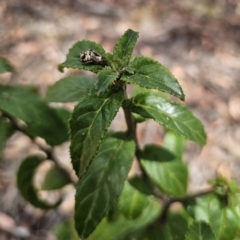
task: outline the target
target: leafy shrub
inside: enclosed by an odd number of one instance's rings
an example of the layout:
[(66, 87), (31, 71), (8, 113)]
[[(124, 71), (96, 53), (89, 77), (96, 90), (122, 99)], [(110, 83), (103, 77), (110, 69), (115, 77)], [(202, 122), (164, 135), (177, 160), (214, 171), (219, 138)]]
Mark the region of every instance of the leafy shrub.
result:
[[(201, 192), (191, 194), (187, 193), (188, 181), (188, 167), (183, 161), (184, 138), (203, 146), (206, 142), (206, 136), (203, 125), (185, 106), (169, 100), (161, 92), (168, 93), (184, 101), (184, 93), (176, 78), (160, 63), (147, 57), (131, 55), (139, 34), (131, 30), (127, 30), (117, 43), (112, 54), (106, 52), (101, 45), (87, 40), (79, 41), (70, 49), (65, 62), (59, 65), (60, 72), (65, 68), (83, 69), (96, 73), (96, 78), (79, 75), (65, 77), (49, 88), (44, 100), (39, 95), (36, 89), (24, 86), (8, 85), (0, 85), (0, 149), (2, 150), (7, 139), (17, 130), (22, 132), (34, 140), (38, 136), (44, 139), (51, 149), (40, 146), (47, 156), (32, 155), (23, 160), (17, 173), (17, 182), (18, 188), (24, 198), (35, 207), (45, 209), (57, 208), (61, 204), (62, 199), (53, 204), (47, 203), (38, 197), (38, 190), (33, 183), (33, 178), (38, 167), (47, 159), (51, 159), (56, 163), (47, 173), (41, 189), (49, 191), (59, 190), (67, 184), (73, 184), (76, 188), (74, 222), (79, 238), (88, 240), (145, 239), (153, 240), (158, 239), (187, 239), (239, 239), (239, 212), (238, 187), (235, 181), (230, 182), (220, 176), (211, 183), (211, 188)], [(151, 118), (166, 128), (163, 146), (150, 144), (141, 149), (136, 135), (137, 124)], [(73, 169), (79, 180), (75, 183), (68, 172), (59, 165), (52, 154), (54, 147), (68, 140), (68, 126), (70, 130), (70, 151)], [(112, 132), (107, 130), (121, 106), (123, 108), (127, 125), (127, 132)], [(67, 239), (62, 236), (78, 239), (71, 220), (67, 224), (58, 225), (56, 232), (59, 239)], [(72, 113), (62, 108), (58, 109), (50, 107), (47, 102), (74, 102), (78, 102)], [(127, 178), (135, 156), (143, 174), (131, 178)], [(13, 66), (3, 57), (0, 62), (0, 72), (13, 71)], [(141, 86), (129, 99), (125, 91), (129, 83)], [(177, 210), (171, 211), (171, 205), (177, 202), (181, 203)]]

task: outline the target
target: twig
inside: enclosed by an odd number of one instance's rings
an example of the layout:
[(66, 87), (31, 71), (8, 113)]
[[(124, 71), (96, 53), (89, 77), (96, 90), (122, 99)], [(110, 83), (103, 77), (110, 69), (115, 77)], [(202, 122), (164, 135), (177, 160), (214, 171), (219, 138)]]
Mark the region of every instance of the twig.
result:
[(71, 182), (75, 187), (76, 185), (76, 181), (72, 178), (67, 170), (61, 166), (55, 157), (53, 153), (53, 149), (52, 147), (44, 146), (37, 142), (34, 137), (29, 134), (23, 127), (19, 126), (18, 122), (13, 117), (8, 114), (4, 112), (3, 115), (4, 116), (7, 118), (8, 118), (15, 128), (17, 130), (28, 136), (32, 141), (35, 144), (39, 147), (39, 149), (45, 153), (47, 158), (48, 159), (54, 162), (57, 167)]
[(182, 198), (169, 198), (164, 201), (163, 204), (161, 215), (159, 217), (157, 221), (158, 223), (163, 224), (166, 222), (167, 216), (168, 211), (171, 205), (176, 202), (185, 203), (186, 203), (196, 198), (197, 197), (204, 196), (214, 192), (214, 189), (211, 188), (204, 191), (192, 194)]

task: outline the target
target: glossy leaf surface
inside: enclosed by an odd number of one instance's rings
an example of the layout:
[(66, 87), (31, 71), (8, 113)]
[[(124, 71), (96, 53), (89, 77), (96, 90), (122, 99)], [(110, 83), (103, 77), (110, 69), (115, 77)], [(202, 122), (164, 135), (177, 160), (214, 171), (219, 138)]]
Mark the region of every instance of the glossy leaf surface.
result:
[(72, 162), (75, 171), (80, 179), (86, 171), (91, 162), (96, 154), (102, 140), (109, 126), (116, 114), (119, 109), (124, 97), (123, 91), (115, 93), (105, 93), (104, 95), (98, 96), (93, 93), (86, 95), (84, 99), (75, 107), (70, 121), (70, 125), (71, 143), (70, 150)]
[(198, 119), (192, 114), (190, 110), (185, 107), (181, 105), (167, 100), (161, 97), (156, 93), (142, 93), (132, 98), (130, 106), (131, 110), (145, 118), (149, 118), (153, 119), (160, 124), (182, 136), (185, 138), (195, 142), (203, 146), (206, 142), (206, 135), (202, 124), (199, 119)]
[(44, 160), (41, 156), (33, 155), (34, 156), (30, 156), (25, 159), (24, 159), (19, 168), (17, 174), (17, 186), (21, 194), (25, 199), (26, 200), (34, 206), (34, 207), (44, 209), (49, 209), (57, 207), (60, 203), (62, 201), (59, 201), (55, 204), (52, 205), (45, 202), (39, 199), (38, 197), (36, 187), (35, 189), (33, 181), (34, 179), (34, 175), (37, 168), (43, 161)]
[(96, 87), (97, 94), (99, 94), (107, 90), (108, 86), (112, 84), (117, 78), (118, 77), (118, 73), (114, 71), (109, 67), (106, 67), (100, 71), (98, 77), (96, 85), (95, 89)]
[(83, 63), (80, 57), (81, 53), (82, 53), (88, 50), (93, 50), (97, 52), (99, 54), (103, 56), (105, 54), (105, 50), (102, 47), (102, 46), (92, 41), (87, 40), (83, 40), (74, 44), (72, 48), (70, 49), (68, 55), (67, 53), (67, 58), (65, 62), (59, 65), (59, 70), (62, 71), (65, 67), (68, 68), (79, 69), (83, 69), (91, 71), (95, 73), (99, 72), (103, 67), (102, 65), (94, 63)]
[(131, 63), (131, 67), (135, 70), (134, 74), (128, 75), (130, 74), (123, 74), (123, 75), (121, 79), (126, 82), (139, 85), (146, 88), (159, 90), (160, 91), (169, 93), (181, 99), (182, 100), (184, 100), (184, 94), (181, 87), (178, 82), (176, 78), (172, 75), (170, 71), (162, 65), (156, 61), (150, 58), (144, 57), (135, 57), (135, 58)]
[(0, 84), (0, 109), (8, 114), (14, 118), (22, 119), (27, 125), (26, 131), (29, 135), (34, 136), (39, 136), (45, 139), (49, 145), (56, 145), (60, 144), (68, 139), (68, 131), (67, 126), (61, 118), (56, 112), (55, 109), (51, 108), (42, 101), (40, 100), (39, 96), (35, 93), (29, 88), (21, 86), (13, 86), (7, 85), (1, 86)]
[(87, 172), (79, 182), (77, 186), (75, 212), (75, 225), (80, 237), (84, 238), (90, 235), (101, 220), (113, 206), (123, 187), (126, 178), (132, 164), (135, 150), (135, 146), (133, 141), (126, 141), (113, 138), (107, 138), (103, 142), (97, 155), (93, 161)]
[(187, 185), (188, 181), (188, 170), (186, 164), (180, 161), (172, 160), (172, 156), (168, 152), (168, 151), (161, 148), (157, 146), (151, 145), (147, 145), (144, 149), (140, 156), (142, 165), (148, 174), (150, 178), (154, 181), (161, 190), (173, 196), (180, 197), (184, 197), (186, 194)]
[(94, 87), (95, 81), (95, 79), (91, 77), (78, 75), (74, 75), (58, 80), (54, 85), (50, 86), (48, 90), (46, 95), (45, 100), (49, 102), (67, 102), (80, 101), (89, 90)]

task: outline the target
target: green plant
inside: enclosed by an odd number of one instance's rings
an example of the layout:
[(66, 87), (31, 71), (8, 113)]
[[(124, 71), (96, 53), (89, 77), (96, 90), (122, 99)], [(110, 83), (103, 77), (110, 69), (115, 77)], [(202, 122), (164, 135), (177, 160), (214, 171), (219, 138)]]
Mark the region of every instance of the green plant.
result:
[[(184, 94), (178, 82), (169, 70), (153, 59), (131, 55), (139, 34), (131, 30), (127, 30), (117, 43), (112, 54), (105, 52), (101, 45), (87, 40), (79, 41), (70, 49), (65, 62), (59, 65), (60, 72), (65, 68), (84, 69), (98, 74), (96, 79), (80, 75), (69, 76), (60, 80), (50, 87), (43, 101), (34, 88), (20, 86), (0, 85), (0, 108), (2, 112), (0, 119), (0, 147), (3, 148), (3, 144), (16, 129), (23, 132), (34, 141), (36, 136), (43, 138), (53, 148), (49, 149), (44, 146), (39, 146), (48, 156), (36, 155), (27, 157), (22, 163), (17, 174), (17, 185), (23, 197), (35, 207), (46, 209), (58, 207), (62, 200), (54, 204), (49, 204), (38, 197), (36, 188), (32, 182), (37, 167), (47, 159), (52, 159), (55, 164), (46, 175), (42, 188), (49, 191), (59, 189), (68, 184), (74, 184), (76, 188), (74, 221), (76, 230), (80, 238), (89, 240), (144, 239), (154, 240), (159, 239), (238, 239), (239, 227), (238, 187), (234, 181), (229, 182), (220, 176), (210, 183), (212, 187), (202, 192), (191, 194), (187, 194), (188, 176), (188, 166), (183, 162), (184, 138), (202, 145), (206, 144), (206, 137), (202, 123), (184, 106), (169, 100), (159, 92), (166, 92), (184, 101)], [(148, 119), (153, 119), (167, 129), (162, 146), (151, 144), (140, 149), (136, 133), (137, 124)], [(51, 152), (54, 147), (68, 140), (68, 122), (69, 117), (70, 139), (70, 151), (73, 168), (79, 180), (76, 184), (67, 171), (58, 164)], [(123, 108), (127, 125), (127, 132), (112, 132), (107, 130), (121, 106)], [(49, 107), (47, 102), (73, 102), (78, 101), (71, 115), (67, 110)], [(129, 179), (127, 177), (135, 155), (143, 174)], [(66, 230), (72, 239), (77, 239), (72, 227), (61, 227), (56, 231), (61, 235)], [(126, 90), (128, 83), (142, 86), (128, 98)], [(0, 63), (0, 69), (11, 70), (10, 63), (3, 59)], [(177, 210), (171, 211), (170, 207), (177, 202), (181, 203)]]

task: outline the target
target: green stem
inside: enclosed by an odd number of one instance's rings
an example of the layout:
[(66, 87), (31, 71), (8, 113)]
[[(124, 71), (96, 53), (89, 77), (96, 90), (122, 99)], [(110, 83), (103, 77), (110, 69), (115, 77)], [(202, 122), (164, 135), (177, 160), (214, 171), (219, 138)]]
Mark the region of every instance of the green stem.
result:
[[(124, 112), (127, 125), (128, 131), (127, 129), (128, 136), (130, 136), (134, 141), (136, 145), (135, 155), (137, 159), (141, 170), (144, 178), (148, 179), (147, 173), (145, 171), (141, 164), (140, 159), (140, 154), (141, 150), (137, 139), (136, 132), (136, 122), (134, 120), (132, 116), (132, 114), (129, 108), (123, 107)], [(125, 85), (124, 96), (125, 100), (127, 100), (128, 99), (126, 91), (126, 87)]]

